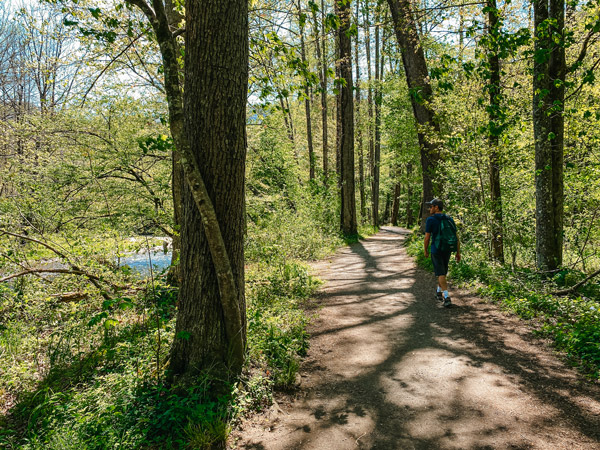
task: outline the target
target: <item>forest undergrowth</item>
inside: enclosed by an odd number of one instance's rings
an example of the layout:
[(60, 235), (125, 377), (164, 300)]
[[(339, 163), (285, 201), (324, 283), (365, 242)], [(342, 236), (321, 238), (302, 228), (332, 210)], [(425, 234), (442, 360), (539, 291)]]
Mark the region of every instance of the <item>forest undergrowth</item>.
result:
[[(0, 448), (11, 449), (148, 449), (211, 448), (220, 446), (240, 418), (266, 408), (271, 404), (274, 390), (294, 389), (300, 359), (305, 355), (309, 344), (306, 327), (310, 319), (307, 303), (320, 282), (310, 274), (307, 262), (327, 255), (344, 243), (331, 219), (336, 215), (324, 191), (315, 187), (313, 193), (295, 194), (293, 203), (289, 197), (252, 202), (248, 209), (248, 232), (246, 242), (246, 291), (248, 334), (248, 356), (241, 378), (222, 379), (207, 371), (193, 386), (182, 389), (167, 385), (169, 353), (174, 334), (177, 290), (165, 282), (166, 270), (158, 271), (149, 279), (138, 281), (127, 267), (105, 268), (101, 277), (112, 285), (129, 287), (113, 295), (104, 297), (81, 277), (60, 274), (49, 283), (32, 276), (16, 278), (12, 284), (1, 283), (0, 376)], [(111, 248), (114, 242), (100, 238), (78, 240), (79, 253), (88, 257), (86, 267), (103, 258), (101, 249)], [(47, 248), (25, 243), (36, 260), (49, 257)], [(77, 299), (61, 296), (61, 292), (77, 292), (81, 294)], [(134, 249), (129, 238), (122, 252)], [(367, 227), (365, 233), (374, 231)]]
[[(565, 268), (549, 276), (528, 267), (513, 267), (509, 265), (495, 265), (486, 260), (480, 251), (463, 245), (460, 264), (451, 259), (449, 271), (449, 279), (458, 285), (473, 291), (487, 300), (496, 303), (503, 309), (518, 316), (531, 324), (535, 334), (551, 340), (555, 348), (561, 352), (570, 363), (591, 379), (600, 380), (600, 284), (592, 280), (570, 295), (558, 295), (557, 293), (575, 285), (586, 278), (586, 274), (579, 271)], [(433, 272), (432, 260), (424, 256), (422, 241), (422, 236), (415, 230), (407, 243), (409, 254), (415, 257), (419, 266)]]

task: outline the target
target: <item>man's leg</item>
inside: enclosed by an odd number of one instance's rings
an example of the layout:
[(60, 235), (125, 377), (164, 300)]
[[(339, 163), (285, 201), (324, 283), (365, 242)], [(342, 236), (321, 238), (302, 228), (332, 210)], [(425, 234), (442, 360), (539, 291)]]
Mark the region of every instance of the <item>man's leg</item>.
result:
[(448, 289), (446, 275), (440, 275), (442, 276), (438, 276), (438, 284), (439, 286), (442, 291), (447, 291)]
[[(431, 257), (434, 268), (434, 272), (438, 279), (438, 286), (436, 292), (436, 296), (437, 300), (442, 301), (444, 300), (443, 294), (443, 290), (447, 289), (447, 285), (441, 283), (445, 283), (445, 277), (446, 277), (447, 270), (444, 264), (444, 258), (436, 253), (432, 253)], [(443, 277), (444, 281), (442, 282)]]
[(442, 260), (443, 270), (442, 274), (438, 274), (438, 282), (442, 291), (443, 291), (442, 297), (444, 302), (443, 305), (445, 307), (451, 307), (451, 301), (448, 290), (447, 279), (447, 275), (450, 257), (450, 253), (446, 254), (440, 255)]

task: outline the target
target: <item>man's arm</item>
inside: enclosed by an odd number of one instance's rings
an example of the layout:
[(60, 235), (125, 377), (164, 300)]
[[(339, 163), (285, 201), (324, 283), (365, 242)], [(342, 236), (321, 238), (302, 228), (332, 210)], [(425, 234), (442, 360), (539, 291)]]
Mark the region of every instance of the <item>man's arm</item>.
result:
[(429, 256), (429, 249), (431, 233), (427, 232), (425, 233), (424, 244), (424, 254), (427, 259)]

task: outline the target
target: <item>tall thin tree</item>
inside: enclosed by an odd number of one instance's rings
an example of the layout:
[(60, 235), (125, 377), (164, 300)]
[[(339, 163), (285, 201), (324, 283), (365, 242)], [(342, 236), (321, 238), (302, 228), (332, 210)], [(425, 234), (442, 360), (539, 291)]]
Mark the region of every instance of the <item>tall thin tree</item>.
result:
[(487, 86), (489, 98), (488, 117), (489, 169), (491, 207), (492, 216), (491, 227), (492, 238), (491, 242), (493, 259), (504, 264), (502, 198), (501, 193), (500, 174), (499, 136), (503, 129), (502, 108), (501, 102), (502, 98), (500, 64), (500, 41), (502, 24), (499, 18), (499, 13), (495, 0), (487, 0), (486, 7), (488, 16), (487, 47), (487, 62), (489, 74)]
[[(311, 89), (308, 77), (305, 76), (304, 83), (306, 130), (307, 134), (307, 141), (309, 160), (309, 180), (315, 180), (315, 157), (313, 145), (312, 123), (311, 114)], [(297, 5), (301, 50), (302, 71), (308, 72), (309, 69), (306, 55), (305, 32), (304, 32), (307, 16), (302, 7), (301, 0), (297, 0)]]
[[(358, 26), (355, 37), (355, 65), (356, 79), (355, 86), (356, 108), (355, 127), (357, 138), (358, 153), (359, 187), (360, 209), (360, 216), (363, 221), (366, 214), (366, 201), (365, 184), (363, 135), (361, 123), (361, 96), (360, 63), (360, 31)], [(361, 0), (357, 0), (356, 5), (356, 15), (355, 22), (359, 23), (360, 10)]]
[(355, 199), (354, 164), (354, 114), (353, 95), (352, 62), (350, 27), (351, 17), (350, 0), (335, 0), (335, 11), (339, 19), (338, 33), (339, 55), (337, 63), (339, 70), (340, 78), (339, 82), (340, 98), (339, 104), (340, 108), (339, 116), (340, 122), (340, 143), (339, 147), (340, 159), (341, 205), (341, 231), (348, 236), (353, 236), (357, 234), (357, 225)]
[(564, 155), (564, 84), (566, 74), (564, 30), (565, 8), (564, 0), (534, 0), (535, 49), (533, 80), (533, 111), (535, 150), (536, 218), (536, 258), (538, 270), (551, 271), (557, 269), (562, 263), (564, 199), (563, 173)]

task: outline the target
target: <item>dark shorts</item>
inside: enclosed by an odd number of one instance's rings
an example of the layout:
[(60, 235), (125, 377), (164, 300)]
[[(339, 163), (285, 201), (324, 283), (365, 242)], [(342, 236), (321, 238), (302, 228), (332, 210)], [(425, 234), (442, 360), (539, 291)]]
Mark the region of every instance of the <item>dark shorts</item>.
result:
[(436, 276), (443, 276), (447, 275), (448, 271), (448, 267), (451, 254), (451, 252), (437, 252), (431, 254), (432, 264), (433, 262), (434, 271)]

